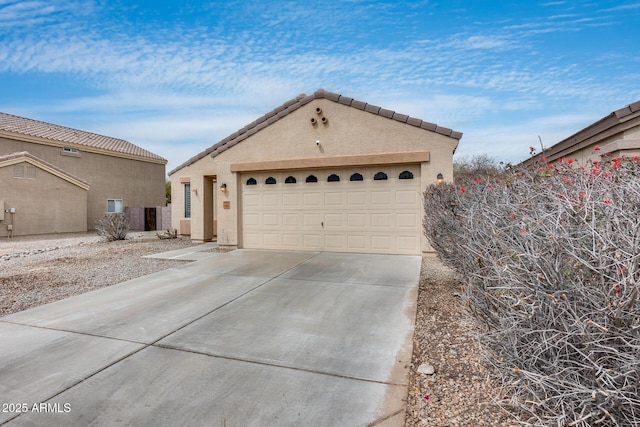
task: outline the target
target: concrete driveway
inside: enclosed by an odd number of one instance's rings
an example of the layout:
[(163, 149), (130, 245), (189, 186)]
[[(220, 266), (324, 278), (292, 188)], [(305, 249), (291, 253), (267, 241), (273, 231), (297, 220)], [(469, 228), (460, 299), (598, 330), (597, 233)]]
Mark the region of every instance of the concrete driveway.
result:
[(223, 254), (193, 254), (199, 261), (29, 310), (0, 318), (0, 425), (19, 426), (67, 425), (200, 426), (403, 426), (417, 291), (421, 259), (417, 256), (241, 250)]

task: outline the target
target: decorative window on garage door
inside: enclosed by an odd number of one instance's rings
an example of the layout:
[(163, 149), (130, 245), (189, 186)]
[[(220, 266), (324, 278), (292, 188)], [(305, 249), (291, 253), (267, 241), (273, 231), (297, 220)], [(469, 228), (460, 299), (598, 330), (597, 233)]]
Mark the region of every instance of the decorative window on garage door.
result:
[(297, 182), (296, 178), (292, 176), (290, 176), (285, 179), (285, 184), (293, 184)]
[(318, 181), (317, 177), (313, 175), (309, 175), (306, 179), (305, 182), (308, 183), (317, 183)]
[(335, 174), (331, 174), (327, 179), (328, 182), (338, 182), (340, 181), (340, 177), (339, 176)]
[(249, 178), (248, 180), (247, 178), (246, 185), (257, 185), (257, 183), (256, 179), (252, 178)]
[(388, 178), (387, 174), (383, 172), (379, 172), (374, 175), (374, 180), (387, 180)]
[(409, 171), (404, 171), (400, 173), (399, 178), (399, 179), (403, 180), (404, 179), (413, 179), (414, 177), (413, 173)]
[(355, 173), (351, 175), (350, 180), (351, 181), (363, 181), (363, 176), (359, 173)]
[(273, 177), (268, 177), (265, 182), (265, 184), (271, 185), (276, 184), (276, 179)]

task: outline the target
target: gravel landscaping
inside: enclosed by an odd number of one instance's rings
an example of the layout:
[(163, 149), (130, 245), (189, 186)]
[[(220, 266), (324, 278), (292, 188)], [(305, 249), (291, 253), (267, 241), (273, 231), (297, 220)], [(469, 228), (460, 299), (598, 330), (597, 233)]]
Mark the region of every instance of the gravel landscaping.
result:
[[(488, 371), (481, 361), (473, 323), (465, 315), (458, 296), (460, 285), (454, 273), (442, 265), (436, 257), (424, 257), (420, 281), (413, 356), (410, 368), (410, 380), (406, 419), (406, 426), (518, 426), (491, 400), (499, 388), (488, 380)], [(0, 317), (5, 315), (180, 265), (188, 261), (141, 258), (141, 256), (192, 246), (190, 239), (159, 240), (154, 232), (132, 233), (127, 241), (104, 242), (94, 233), (24, 237), (0, 240)]]

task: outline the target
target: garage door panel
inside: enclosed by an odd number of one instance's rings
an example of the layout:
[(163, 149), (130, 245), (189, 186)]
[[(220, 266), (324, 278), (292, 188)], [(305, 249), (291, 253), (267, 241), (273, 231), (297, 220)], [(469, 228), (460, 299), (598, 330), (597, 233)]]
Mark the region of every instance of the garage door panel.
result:
[(383, 250), (387, 249), (391, 247), (391, 241), (392, 237), (389, 235), (375, 235), (371, 236), (371, 248), (375, 250)]
[(264, 213), (262, 217), (263, 221), (262, 225), (268, 227), (276, 227), (279, 225), (279, 221), (280, 215), (277, 213)]
[(351, 228), (363, 228), (369, 225), (366, 219), (367, 219), (368, 215), (364, 213), (348, 213), (347, 216), (347, 226)]
[(326, 213), (324, 216), (324, 226), (327, 227), (339, 227), (343, 225), (343, 214), (341, 213)]
[(303, 249), (310, 250), (319, 250), (323, 248), (322, 241), (322, 236), (319, 234), (303, 234)]
[(300, 225), (300, 215), (297, 213), (283, 213), (282, 216), (282, 225), (285, 227), (296, 227)]
[(401, 204), (414, 206), (418, 204), (419, 200), (417, 192), (412, 190), (397, 190), (395, 193), (395, 200), (397, 204)]
[(371, 204), (374, 206), (379, 205), (383, 205), (388, 206), (390, 203), (391, 198), (390, 193), (390, 191), (371, 191)]
[(406, 235), (402, 236), (396, 236), (396, 248), (401, 251), (412, 251), (419, 250), (420, 244), (419, 236), (411, 235)]
[(329, 192), (324, 194), (324, 203), (325, 207), (332, 208), (330, 207), (336, 208), (344, 205), (343, 198), (343, 193), (341, 192)]
[(391, 227), (392, 225), (392, 214), (388, 213), (375, 213), (371, 214), (371, 226), (374, 227)]
[(283, 233), (282, 235), (282, 239), (283, 247), (289, 249), (298, 249), (300, 246), (302, 238), (299, 234), (295, 234)]
[(285, 208), (291, 208), (295, 207), (296, 209), (299, 205), (299, 203), (300, 195), (297, 193), (284, 193), (282, 196), (282, 206)]
[(321, 195), (318, 191), (313, 193), (304, 193), (303, 196), (303, 208), (318, 208), (321, 204)]
[(347, 203), (349, 207), (354, 207), (358, 206), (363, 207), (367, 205), (367, 193), (364, 191), (348, 191), (347, 194)]
[(344, 248), (344, 236), (341, 234), (325, 234), (325, 250), (334, 250), (339, 251)]
[(396, 220), (395, 222), (397, 227), (408, 227), (413, 228), (419, 225), (418, 215), (413, 213), (405, 213), (401, 214), (396, 214)]
[(306, 227), (320, 227), (321, 225), (322, 219), (322, 215), (319, 213), (303, 213), (303, 225)]
[(347, 249), (353, 251), (364, 251), (367, 246), (367, 235), (347, 235)]

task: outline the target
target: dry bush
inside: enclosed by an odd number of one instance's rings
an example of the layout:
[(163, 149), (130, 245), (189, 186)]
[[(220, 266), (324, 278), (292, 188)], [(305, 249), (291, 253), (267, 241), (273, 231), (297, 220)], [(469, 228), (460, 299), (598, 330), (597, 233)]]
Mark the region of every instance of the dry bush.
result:
[(104, 237), (107, 241), (126, 240), (129, 229), (128, 221), (124, 213), (108, 213), (98, 220), (96, 222), (95, 228), (100, 236)]
[(633, 426), (640, 417), (640, 304), (638, 300), (640, 268), (640, 160), (636, 157), (611, 159), (578, 166), (572, 158), (555, 164), (540, 164), (527, 169), (511, 169), (494, 178), (469, 180), (453, 185), (430, 186), (425, 193), (424, 232), (445, 263), (464, 275), (467, 286), (465, 298), (469, 312), (484, 326), (480, 337), (486, 353), (505, 389), (503, 405), (518, 415), (523, 424), (546, 426)]

